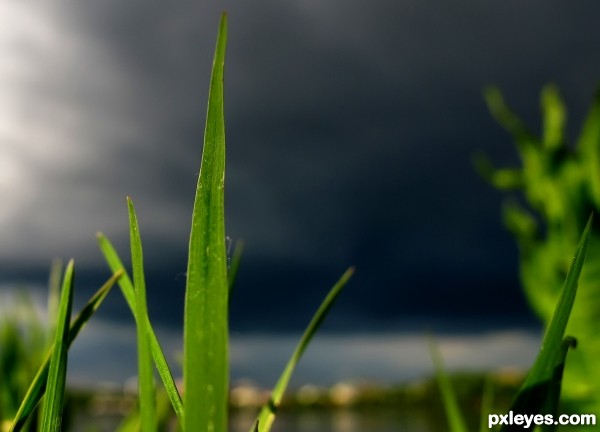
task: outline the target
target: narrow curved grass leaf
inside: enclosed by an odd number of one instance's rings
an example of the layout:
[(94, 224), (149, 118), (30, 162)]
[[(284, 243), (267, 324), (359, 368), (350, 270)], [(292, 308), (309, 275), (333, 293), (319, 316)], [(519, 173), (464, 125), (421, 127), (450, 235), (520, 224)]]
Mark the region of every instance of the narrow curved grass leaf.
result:
[(136, 296), (135, 304), (136, 308), (135, 316), (136, 320), (138, 360), (138, 383), (141, 424), (143, 432), (151, 432), (156, 431), (157, 425), (156, 406), (152, 356), (149, 341), (149, 320), (147, 306), (142, 246), (136, 214), (132, 200), (128, 196), (127, 200), (129, 219), (131, 254), (134, 282), (134, 289)]
[[(161, 347), (151, 325), (147, 326), (148, 333), (151, 351), (157, 369), (175, 412), (180, 422), (183, 422), (183, 404), (172, 374)], [(123, 275), (119, 280), (119, 285), (123, 295), (127, 302), (135, 318), (137, 312), (136, 297), (132, 281), (127, 274), (122, 261), (111, 243), (105, 235), (101, 233), (97, 233), (97, 238), (99, 246), (111, 271), (115, 272), (120, 271)]]
[[(51, 353), (49, 353), (31, 384), (19, 408), (9, 432), (17, 432), (21, 430), (30, 415), (38, 404), (46, 389)], [(87, 322), (99, 307), (110, 290), (122, 275), (122, 271), (117, 271), (111, 277), (90, 299), (70, 325), (68, 344), (70, 346)]]
[(223, 13), (220, 24), (211, 77), (202, 159), (193, 210), (188, 259), (184, 320), (184, 375), (185, 397), (184, 432), (204, 431), (227, 431), (228, 369), (228, 288), (224, 217), (225, 134), (223, 100), (224, 65), (227, 28), (227, 16)]
[[(541, 413), (540, 411), (549, 407), (556, 409), (556, 405), (549, 402), (549, 395), (553, 395), (552, 388), (556, 389), (557, 367), (560, 368), (560, 378), (562, 378), (562, 370), (568, 347), (572, 346), (571, 342), (563, 342), (564, 334), (574, 302), (579, 279), (584, 261), (592, 223), (593, 216), (591, 215), (580, 239), (576, 252), (569, 269), (563, 289), (551, 320), (545, 334), (540, 351), (511, 408), (514, 412), (523, 413)], [(513, 430), (510, 425), (501, 428), (503, 432)], [(545, 414), (558, 414), (555, 412), (546, 412)]]
[(306, 348), (323, 322), (334, 303), (354, 272), (354, 268), (350, 267), (344, 273), (330, 291), (319, 307), (305, 331), (300, 341), (273, 389), (270, 399), (260, 411), (257, 419), (258, 423), (258, 430), (261, 432), (268, 432), (271, 428), (277, 411), (294, 370), (302, 356)]
[(437, 381), (442, 398), (444, 408), (449, 426), (450, 432), (467, 432), (466, 422), (460, 410), (457, 398), (448, 376), (444, 368), (443, 361), (439, 348), (432, 336), (429, 336), (429, 344), (430, 354), (435, 368)]
[(44, 401), (43, 414), (41, 425), (42, 432), (57, 432), (61, 431), (62, 423), (62, 416), (68, 359), (69, 335), (69, 324), (73, 301), (73, 289), (74, 263), (72, 259), (66, 267), (63, 280), (56, 326), (56, 330), (50, 363), (46, 388), (47, 388), (46, 396)]

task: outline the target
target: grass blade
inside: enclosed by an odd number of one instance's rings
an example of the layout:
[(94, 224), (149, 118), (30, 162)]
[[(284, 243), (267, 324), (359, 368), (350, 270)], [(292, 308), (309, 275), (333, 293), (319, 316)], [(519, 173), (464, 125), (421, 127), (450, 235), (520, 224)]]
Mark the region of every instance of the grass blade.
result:
[(139, 399), (142, 431), (147, 432), (156, 431), (157, 424), (154, 380), (153, 371), (153, 364), (148, 335), (149, 320), (147, 307), (142, 246), (136, 214), (132, 200), (127, 197), (130, 229), (131, 257), (134, 281), (134, 289), (136, 296), (136, 322), (138, 353), (138, 379)]
[(42, 432), (57, 432), (61, 431), (62, 423), (62, 416), (66, 379), (68, 358), (69, 336), (69, 324), (73, 301), (73, 287), (74, 263), (72, 259), (66, 267), (62, 287), (56, 326), (56, 333), (50, 363), (46, 388), (48, 389), (44, 402), (43, 413), (41, 428)]
[(224, 213), (225, 137), (223, 99), (224, 64), (227, 27), (227, 16), (223, 14), (220, 24), (211, 77), (202, 159), (193, 210), (188, 259), (184, 320), (184, 374), (185, 400), (184, 431), (227, 431), (228, 368), (228, 324), (227, 320), (228, 296), (227, 263), (225, 240)]
[[(574, 257), (569, 269), (564, 286), (554, 313), (548, 327), (539, 353), (511, 408), (514, 412), (523, 413), (538, 413), (549, 406), (548, 395), (552, 393), (551, 389), (555, 386), (557, 367), (559, 367), (562, 376), (562, 367), (569, 343), (563, 345), (563, 338), (576, 295), (579, 277), (583, 266), (592, 223), (591, 215), (580, 240)], [(510, 426), (505, 426), (501, 431), (511, 431)], [(545, 413), (556, 415), (555, 411)]]
[(295, 350), (278, 380), (273, 390), (269, 401), (261, 410), (257, 418), (258, 424), (258, 430), (261, 432), (268, 432), (271, 428), (277, 411), (294, 370), (311, 340), (326, 317), (329, 311), (354, 272), (354, 267), (349, 267), (330, 291), (311, 320)]
[(444, 408), (449, 426), (450, 432), (467, 432), (466, 423), (459, 407), (457, 398), (452, 386), (449, 378), (445, 371), (441, 354), (438, 346), (432, 336), (429, 339), (429, 344), (430, 354), (435, 368), (437, 381), (442, 398)]
[[(31, 384), (19, 408), (9, 432), (17, 432), (21, 430), (30, 415), (38, 404), (45, 391), (46, 387), (50, 361), (50, 353), (49, 353)], [(68, 344), (70, 346), (87, 322), (98, 308), (110, 290), (121, 276), (123, 272), (119, 271), (114, 273), (112, 277), (94, 294), (71, 324), (69, 334)]]
[[(147, 327), (151, 351), (156, 366), (175, 412), (180, 422), (183, 422), (183, 406), (182, 401), (171, 372), (158, 340), (150, 324)], [(97, 238), (99, 246), (111, 271), (115, 272), (120, 271), (124, 275), (119, 279), (119, 283), (122, 293), (135, 317), (137, 309), (136, 300), (133, 284), (126, 272), (123, 264), (112, 244), (105, 235), (101, 233), (97, 233)]]

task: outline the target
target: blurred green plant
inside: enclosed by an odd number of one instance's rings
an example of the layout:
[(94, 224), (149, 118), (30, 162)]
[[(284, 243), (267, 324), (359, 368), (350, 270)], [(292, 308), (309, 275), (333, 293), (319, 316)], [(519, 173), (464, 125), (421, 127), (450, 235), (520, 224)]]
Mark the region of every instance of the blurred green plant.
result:
[(47, 316), (47, 323), (26, 290), (18, 291), (16, 297), (0, 305), (0, 431), (7, 431), (31, 382), (35, 376), (51, 344), (51, 336), (56, 324), (58, 305), (58, 296), (62, 266), (59, 260), (52, 264), (49, 281)]
[[(486, 157), (480, 155), (475, 158), (475, 165), (480, 174), (499, 190), (520, 192), (519, 196), (505, 204), (503, 210), (503, 222), (516, 238), (520, 255), (520, 278), (528, 303), (545, 324), (549, 323), (581, 231), (591, 211), (600, 212), (600, 91), (596, 94), (579, 136), (574, 145), (570, 145), (566, 136), (566, 108), (556, 87), (548, 84), (541, 92), (542, 130), (539, 136), (533, 133), (506, 105), (500, 91), (496, 88), (486, 89), (485, 96), (491, 114), (510, 134), (514, 140), (522, 163), (522, 169), (496, 169)], [(588, 252), (589, 260), (581, 275), (579, 292), (566, 332), (577, 337), (579, 347), (569, 357), (565, 372), (563, 393), (567, 400), (574, 402), (578, 409), (588, 410), (600, 407), (597, 398), (600, 393), (600, 374), (597, 369), (597, 362), (600, 356), (600, 284), (600, 231), (596, 222), (591, 228)]]
[(43, 411), (49, 407), (53, 417), (47, 417), (37, 424), (39, 430), (61, 430), (63, 403), (65, 391), (64, 383), (67, 359), (66, 352), (85, 325), (99, 307), (112, 287), (121, 276), (122, 272), (118, 271), (114, 273), (100, 289), (92, 296), (74, 319), (69, 322), (73, 274), (73, 264), (71, 263), (67, 266), (63, 279), (63, 287), (60, 293), (60, 299), (52, 303), (57, 306), (54, 322), (57, 326), (50, 332), (55, 334), (52, 340), (52, 346), (48, 347), (47, 352), (29, 385), (25, 394), (12, 421), (4, 422), (2, 426), (10, 432), (16, 432), (27, 428), (35, 431), (34, 421), (35, 410), (47, 390), (51, 395), (52, 402), (45, 403)]

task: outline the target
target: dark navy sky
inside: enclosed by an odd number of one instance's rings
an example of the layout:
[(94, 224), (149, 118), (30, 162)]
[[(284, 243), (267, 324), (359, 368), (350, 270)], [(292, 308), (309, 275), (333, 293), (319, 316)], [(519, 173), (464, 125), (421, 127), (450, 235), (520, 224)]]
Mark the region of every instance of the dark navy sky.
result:
[[(539, 91), (548, 81), (558, 84), (570, 109), (570, 132), (574, 137), (600, 78), (600, 32), (596, 26), (599, 7), (595, 1), (564, 2), (559, 0), (505, 1), (309, 1), (197, 2), (154, 4), (108, 0), (92, 4), (7, 1), (0, 6), (0, 102), (0, 268), (3, 281), (43, 282), (52, 257), (75, 257), (79, 272), (78, 297), (81, 303), (107, 275), (93, 235), (100, 229), (113, 239), (124, 256), (128, 252), (126, 194), (135, 201), (145, 248), (151, 313), (157, 323), (178, 329), (181, 323), (187, 238), (200, 157), (210, 67), (220, 10), (228, 9), (230, 33), (226, 64), (227, 182), (227, 233), (233, 240), (245, 239), (246, 250), (231, 308), (233, 332), (301, 330), (330, 286), (350, 264), (358, 271), (327, 323), (329, 331), (395, 330), (427, 326), (466, 326), (471, 330), (528, 325), (533, 322), (518, 288), (516, 248), (500, 222), (501, 196), (474, 174), (470, 157), (481, 150), (501, 165), (518, 163), (510, 138), (488, 115), (481, 93), (486, 84), (498, 84), (508, 100), (533, 128), (537, 128)], [(101, 316), (128, 320), (124, 302), (115, 291)]]

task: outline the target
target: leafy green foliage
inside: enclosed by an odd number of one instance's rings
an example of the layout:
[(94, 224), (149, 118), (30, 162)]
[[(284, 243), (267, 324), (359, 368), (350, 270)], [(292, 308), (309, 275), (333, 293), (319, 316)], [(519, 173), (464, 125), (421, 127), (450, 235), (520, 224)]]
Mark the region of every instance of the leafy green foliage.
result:
[(16, 413), (30, 383), (44, 359), (45, 352), (49, 345), (45, 329), (38, 316), (32, 301), (26, 294), (22, 293), (11, 305), (10, 309), (4, 304), (0, 311), (0, 384), (0, 420), (4, 425), (0, 431), (5, 429)]
[[(496, 188), (507, 191), (520, 192), (527, 206), (519, 204), (520, 198), (508, 202), (504, 207), (504, 223), (517, 239), (520, 256), (520, 277), (525, 294), (533, 310), (546, 324), (550, 323), (555, 305), (561, 292), (571, 257), (591, 211), (600, 212), (600, 91), (595, 97), (579, 137), (574, 146), (570, 145), (565, 135), (566, 121), (566, 110), (556, 87), (548, 85), (542, 92), (541, 102), (543, 122), (541, 134), (537, 136), (508, 108), (499, 90), (492, 88), (487, 90), (485, 96), (492, 115), (513, 136), (522, 164), (521, 169), (495, 169), (487, 159), (481, 156), (476, 159), (476, 168)], [(578, 349), (571, 353), (565, 370), (564, 395), (585, 410), (597, 409), (600, 405), (594, 395), (600, 394), (600, 374), (589, 374), (587, 370), (593, 370), (600, 355), (600, 341), (597, 337), (600, 326), (600, 265), (600, 232), (596, 224), (591, 227), (588, 251), (589, 259), (581, 274), (578, 298), (573, 307), (567, 330), (568, 334), (575, 335), (578, 341)]]
[[(42, 397), (46, 389), (50, 360), (50, 355), (48, 355), (42, 364), (30, 385), (28, 390), (22, 401), (17, 413), (10, 428), (10, 432), (16, 432), (22, 429), (30, 416)], [(88, 321), (99, 307), (106, 296), (112, 287), (121, 276), (122, 272), (119, 271), (114, 274), (90, 299), (70, 325), (68, 344), (70, 346)]]
[(56, 259), (52, 264), (49, 278), (47, 307), (48, 323), (46, 324), (40, 316), (32, 299), (26, 291), (19, 291), (13, 300), (0, 305), (0, 431), (7, 431), (32, 380), (43, 362), (47, 352), (51, 345), (57, 319), (59, 298), (62, 274), (62, 263)]

